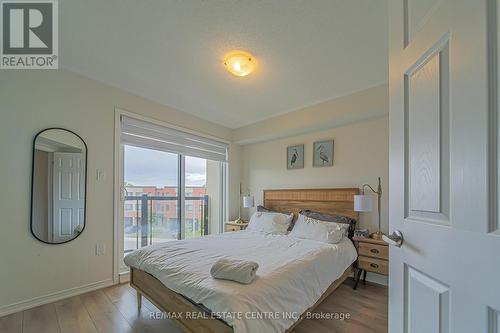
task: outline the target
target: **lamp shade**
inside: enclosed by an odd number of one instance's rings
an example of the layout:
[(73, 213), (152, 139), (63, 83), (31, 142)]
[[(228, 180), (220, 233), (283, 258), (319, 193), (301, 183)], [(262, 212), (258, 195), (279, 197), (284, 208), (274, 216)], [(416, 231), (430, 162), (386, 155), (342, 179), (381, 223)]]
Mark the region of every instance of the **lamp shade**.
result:
[(254, 197), (252, 196), (243, 196), (243, 208), (247, 208), (254, 207)]
[(373, 210), (373, 199), (371, 195), (355, 195), (354, 198), (354, 211), (361, 212), (368, 212)]

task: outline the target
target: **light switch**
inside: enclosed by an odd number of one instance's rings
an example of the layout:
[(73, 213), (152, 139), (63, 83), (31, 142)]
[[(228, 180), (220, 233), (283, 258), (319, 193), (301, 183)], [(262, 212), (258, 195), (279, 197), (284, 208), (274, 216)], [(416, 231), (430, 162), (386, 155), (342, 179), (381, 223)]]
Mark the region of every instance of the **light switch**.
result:
[(105, 244), (99, 243), (101, 244), (96, 244), (95, 253), (96, 256), (101, 256), (105, 254)]
[(103, 171), (99, 169), (97, 169), (96, 172), (96, 179), (97, 181), (101, 181), (105, 180), (105, 176), (106, 176), (104, 172), (105, 171)]

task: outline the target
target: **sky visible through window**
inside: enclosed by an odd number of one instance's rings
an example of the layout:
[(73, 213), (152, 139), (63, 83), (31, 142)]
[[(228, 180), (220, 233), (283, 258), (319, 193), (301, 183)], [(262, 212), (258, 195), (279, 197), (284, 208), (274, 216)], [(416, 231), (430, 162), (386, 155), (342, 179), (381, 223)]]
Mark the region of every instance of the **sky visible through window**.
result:
[[(124, 162), (125, 183), (136, 186), (154, 186), (158, 187), (171, 186), (178, 186), (178, 159), (177, 154), (125, 145), (124, 150), (125, 164)], [(207, 161), (204, 159), (186, 156), (186, 186), (206, 186), (206, 173)]]

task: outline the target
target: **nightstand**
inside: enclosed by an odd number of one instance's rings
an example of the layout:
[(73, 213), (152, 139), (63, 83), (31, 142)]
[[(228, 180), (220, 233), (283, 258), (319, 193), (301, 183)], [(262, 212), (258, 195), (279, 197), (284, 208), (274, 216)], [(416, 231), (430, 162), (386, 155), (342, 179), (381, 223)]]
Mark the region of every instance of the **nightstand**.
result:
[(246, 229), (247, 225), (248, 227), (248, 222), (242, 223), (237, 223), (233, 221), (227, 221), (229, 222), (225, 222), (225, 230), (226, 232), (233, 231), (238, 231)]
[(378, 240), (362, 237), (353, 237), (358, 253), (358, 258), (356, 264), (357, 273), (356, 274), (354, 289), (356, 289), (363, 272), (363, 281), (365, 284), (367, 271), (387, 276), (389, 267), (389, 251), (388, 244), (382, 240)]

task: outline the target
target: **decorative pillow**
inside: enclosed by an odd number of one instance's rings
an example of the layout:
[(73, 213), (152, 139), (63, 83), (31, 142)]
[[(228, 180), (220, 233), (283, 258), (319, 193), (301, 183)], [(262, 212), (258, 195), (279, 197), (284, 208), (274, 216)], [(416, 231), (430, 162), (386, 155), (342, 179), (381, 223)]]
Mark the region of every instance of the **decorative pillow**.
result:
[(292, 212), (286, 212), (276, 211), (265, 207), (261, 205), (258, 205), (257, 208), (257, 212), (258, 212), (279, 213), (288, 215), (292, 214), (293, 215), (292, 220), (288, 229), (288, 231), (290, 231), (292, 230), (294, 225), (297, 218), (297, 214), (293, 214)]
[(356, 220), (346, 216), (338, 215), (333, 215), (325, 214), (318, 212), (310, 210), (303, 210), (298, 213), (307, 217), (326, 222), (339, 224), (339, 227), (344, 230), (344, 234), (349, 237), (352, 232), (353, 234)]
[(273, 213), (265, 212), (255, 212), (251, 217), (248, 226), (245, 230), (257, 231), (274, 234), (287, 234), (290, 225), (294, 214)]
[(341, 241), (345, 234), (345, 229), (343, 228), (343, 224), (339, 223), (329, 222), (319, 220), (300, 214), (297, 220), (293, 229), (289, 234), (289, 236), (304, 239), (309, 239), (328, 243), (335, 244)]

